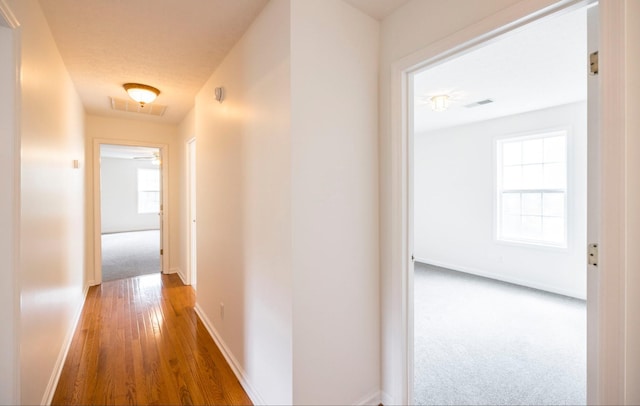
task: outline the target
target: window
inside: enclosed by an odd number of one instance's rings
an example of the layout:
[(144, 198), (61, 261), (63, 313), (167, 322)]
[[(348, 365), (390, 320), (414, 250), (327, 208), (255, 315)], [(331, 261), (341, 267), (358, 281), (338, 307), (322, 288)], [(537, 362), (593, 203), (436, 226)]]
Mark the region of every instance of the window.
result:
[(567, 235), (566, 227), (567, 211), (567, 136), (565, 130), (533, 136), (517, 137), (502, 139), (497, 142), (497, 230), (498, 240), (566, 247)]
[(142, 214), (147, 213), (159, 213), (160, 209), (160, 169), (149, 169), (139, 168), (137, 173), (138, 179), (138, 213)]

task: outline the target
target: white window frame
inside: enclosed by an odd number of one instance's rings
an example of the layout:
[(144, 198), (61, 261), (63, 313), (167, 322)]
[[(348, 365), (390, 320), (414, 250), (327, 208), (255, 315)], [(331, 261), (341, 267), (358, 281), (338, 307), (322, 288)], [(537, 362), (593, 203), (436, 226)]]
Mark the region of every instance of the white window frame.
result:
[[(158, 214), (160, 211), (161, 197), (160, 193), (161, 185), (161, 173), (159, 168), (137, 168), (137, 208), (138, 214)], [(152, 171), (158, 171), (158, 185), (157, 189), (141, 189), (141, 172), (145, 172)], [(152, 210), (148, 208), (147, 204), (144, 204), (142, 196), (143, 193), (157, 193), (158, 206), (156, 210)]]
[[(494, 145), (495, 159), (495, 202), (494, 206), (495, 214), (495, 238), (498, 242), (523, 246), (540, 247), (560, 249), (567, 249), (569, 242), (569, 218), (571, 178), (570, 145), (570, 131), (564, 128), (524, 134), (514, 134), (497, 138)], [(565, 141), (565, 152), (564, 156), (565, 172), (565, 181), (564, 188), (535, 188), (503, 189), (503, 146), (507, 143), (563, 136)], [(555, 242), (542, 238), (534, 238), (507, 236), (503, 235), (503, 195), (506, 191), (517, 193), (539, 193), (543, 195), (547, 193), (564, 193), (563, 220), (564, 235), (562, 241)], [(541, 213), (540, 218), (549, 217)], [(538, 164), (545, 164), (544, 160)]]

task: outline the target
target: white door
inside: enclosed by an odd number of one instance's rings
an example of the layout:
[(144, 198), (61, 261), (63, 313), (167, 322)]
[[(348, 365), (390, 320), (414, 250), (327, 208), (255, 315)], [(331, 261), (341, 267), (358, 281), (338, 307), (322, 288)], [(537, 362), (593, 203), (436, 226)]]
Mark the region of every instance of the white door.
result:
[(14, 50), (14, 35), (12, 22), (4, 20), (3, 5), (0, 1), (0, 146), (0, 172), (2, 176), (0, 180), (0, 257), (4, 261), (0, 275), (2, 282), (0, 286), (0, 318), (3, 322), (3, 327), (0, 333), (0, 365), (4, 365), (0, 373), (0, 404), (17, 404), (19, 398), (14, 377), (19, 375), (17, 354), (19, 343), (17, 333), (19, 325), (19, 307), (16, 281), (18, 260), (17, 252), (19, 211), (17, 204), (19, 197), (19, 191), (17, 183), (19, 159), (16, 125), (16, 94), (17, 88), (16, 71), (16, 54)]
[[(588, 153), (587, 160), (588, 164), (587, 187), (587, 241), (590, 245), (590, 249), (595, 249), (599, 239), (600, 232), (599, 228), (601, 207), (599, 202), (600, 190), (600, 169), (601, 165), (600, 154), (599, 113), (599, 98), (600, 98), (597, 72), (592, 72), (595, 68), (590, 68), (587, 85), (588, 89)], [(588, 264), (587, 277), (587, 395), (587, 404), (597, 404), (597, 402), (597, 344), (598, 280), (596, 260), (591, 259)], [(587, 10), (587, 25), (588, 41), (587, 46), (589, 58), (597, 52), (599, 46), (598, 29), (598, 5), (596, 4)]]
[(196, 140), (194, 139), (188, 142), (188, 154), (187, 158), (188, 172), (188, 179), (189, 229), (189, 281), (193, 288), (196, 289), (197, 283), (197, 270), (196, 227)]

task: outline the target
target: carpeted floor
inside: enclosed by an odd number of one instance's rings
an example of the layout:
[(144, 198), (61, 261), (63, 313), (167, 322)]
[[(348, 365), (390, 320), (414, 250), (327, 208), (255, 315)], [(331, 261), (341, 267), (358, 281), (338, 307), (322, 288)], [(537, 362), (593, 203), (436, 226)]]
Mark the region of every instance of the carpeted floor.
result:
[(583, 301), (480, 277), (416, 263), (414, 283), (414, 362), (414, 395), (416, 404), (431, 405), (584, 405), (586, 401), (586, 307)]
[(108, 281), (133, 277), (152, 273), (160, 271), (160, 234), (159, 230), (149, 230), (147, 231), (142, 231), (106, 234), (102, 234), (102, 281)]

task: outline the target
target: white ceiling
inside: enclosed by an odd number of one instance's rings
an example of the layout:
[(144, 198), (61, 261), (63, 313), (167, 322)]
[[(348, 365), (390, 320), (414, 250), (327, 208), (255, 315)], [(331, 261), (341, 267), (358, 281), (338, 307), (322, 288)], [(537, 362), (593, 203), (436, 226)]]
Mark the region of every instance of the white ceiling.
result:
[[(586, 99), (587, 53), (586, 9), (570, 13), (553, 17), (530, 25), (480, 48), (421, 72), (414, 76), (414, 133), (419, 133), (560, 105)], [(453, 100), (449, 109), (443, 112), (432, 111), (428, 102), (429, 98), (438, 94), (449, 94)], [(493, 103), (471, 108), (463, 106), (490, 98)]]
[[(39, 0), (61, 55), (86, 109), (89, 114), (116, 116), (173, 123), (179, 123), (193, 106), (195, 95), (269, 0)], [(161, 93), (155, 103), (168, 106), (163, 117), (111, 110), (110, 97), (126, 99), (127, 95), (121, 85), (128, 82), (138, 82), (159, 88)], [(346, 0), (374, 18), (381, 19), (408, 0)]]
[[(179, 122), (191, 108), (196, 94), (264, 6), (268, 0), (39, 0), (61, 55), (88, 113), (152, 119), (174, 123)], [(111, 111), (109, 97), (128, 98), (121, 85), (127, 82), (139, 82), (156, 87), (162, 91), (156, 102), (168, 106), (165, 115), (160, 119), (134, 113)]]
[(410, 0), (343, 0), (352, 5), (372, 17), (380, 21), (393, 12), (393, 11), (407, 3)]
[(144, 158), (154, 158), (154, 155), (159, 154), (159, 149), (157, 148), (137, 146), (102, 144), (100, 147), (100, 157), (125, 159)]

